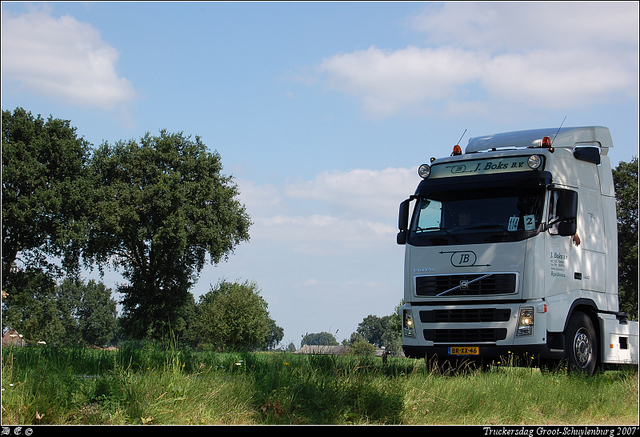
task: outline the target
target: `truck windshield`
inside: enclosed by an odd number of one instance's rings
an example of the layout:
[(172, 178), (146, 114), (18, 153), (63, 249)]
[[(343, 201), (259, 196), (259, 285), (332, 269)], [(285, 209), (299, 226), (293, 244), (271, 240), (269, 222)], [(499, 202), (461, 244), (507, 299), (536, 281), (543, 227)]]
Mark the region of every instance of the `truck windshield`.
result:
[(442, 191), (419, 197), (412, 220), (411, 231), (411, 243), (417, 245), (463, 244), (502, 241), (515, 241), (525, 239), (538, 233), (541, 224), (545, 190), (539, 187), (529, 188), (502, 187), (498, 189)]

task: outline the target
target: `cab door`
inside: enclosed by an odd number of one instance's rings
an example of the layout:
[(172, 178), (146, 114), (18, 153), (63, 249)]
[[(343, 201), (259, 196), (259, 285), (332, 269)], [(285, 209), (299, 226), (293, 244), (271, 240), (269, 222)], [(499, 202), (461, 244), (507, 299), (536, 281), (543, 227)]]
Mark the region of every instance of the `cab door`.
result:
[[(547, 297), (556, 296), (556, 299), (571, 301), (580, 295), (581, 285), (581, 279), (582, 251), (575, 237), (580, 235), (579, 222), (577, 218), (579, 207), (579, 200), (576, 191), (564, 189), (557, 189), (550, 192), (549, 205), (547, 221), (550, 225), (547, 231), (546, 246), (545, 276), (546, 292)], [(574, 205), (566, 205), (569, 201)]]

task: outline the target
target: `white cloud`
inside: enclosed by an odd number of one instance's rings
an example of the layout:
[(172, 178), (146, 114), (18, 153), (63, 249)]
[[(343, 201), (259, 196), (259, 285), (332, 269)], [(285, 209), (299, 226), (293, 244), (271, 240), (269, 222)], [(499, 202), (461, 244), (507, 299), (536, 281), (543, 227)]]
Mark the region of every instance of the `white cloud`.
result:
[(288, 181), (278, 185), (257, 185), (249, 181), (237, 180), (240, 191), (240, 200), (245, 204), (254, 224), (251, 229), (251, 241), (269, 241), (274, 244), (286, 244), (295, 252), (309, 254), (330, 254), (345, 253), (355, 248), (362, 250), (376, 250), (395, 241), (398, 207), (401, 201), (414, 192), (418, 179), (416, 169), (389, 168), (382, 170), (356, 169), (344, 172), (323, 172), (310, 181)]
[(424, 12), (409, 20), (411, 27), (426, 35), (425, 48), (411, 47), (393, 50), (384, 50), (375, 47), (337, 55), (323, 60), (316, 70), (327, 86), (358, 98), (367, 112), (375, 116), (388, 116), (401, 111), (437, 113), (460, 115), (466, 112), (485, 114), (490, 112), (489, 107), (509, 106), (566, 108), (599, 103), (615, 96), (636, 97), (638, 87), (638, 3), (463, 3), (446, 3), (439, 9), (429, 6)]
[(253, 240), (267, 240), (276, 245), (287, 245), (289, 250), (299, 254), (312, 255), (336, 255), (353, 253), (354, 250), (361, 252), (374, 250), (394, 241), (397, 231), (393, 223), (376, 222), (368, 220), (354, 220), (342, 219), (326, 215), (311, 214), (304, 216), (280, 216), (260, 218), (255, 219), (251, 234)]
[(597, 50), (606, 49), (636, 49), (638, 42), (638, 2), (517, 2), (483, 3), (450, 2), (428, 7), (422, 12), (407, 20), (410, 27), (425, 34), (427, 44), (442, 44), (468, 48), (488, 48), (492, 50), (518, 51), (545, 48), (551, 48), (555, 50), (566, 50), (575, 47), (592, 47)]
[(34, 10), (22, 15), (14, 16), (3, 11), (2, 20), (2, 71), (3, 77), (17, 82), (32, 92), (54, 99), (61, 99), (71, 104), (83, 106), (93, 106), (108, 110), (119, 109), (133, 100), (137, 94), (129, 80), (118, 76), (115, 66), (119, 55), (116, 49), (103, 41), (97, 29), (86, 23), (81, 23), (71, 16), (52, 17), (46, 9)]
[(337, 171), (320, 173), (311, 181), (299, 181), (295, 183), (290, 183), (283, 189), (283, 193), (289, 198), (302, 200), (323, 201), (327, 203), (327, 209), (336, 215), (353, 218), (371, 218), (388, 220), (390, 216), (395, 216), (397, 203), (414, 190), (416, 185), (419, 180), (415, 169), (397, 168), (389, 168), (381, 170), (357, 169), (344, 172)]
[(587, 50), (576, 49), (563, 51), (541, 50), (531, 51), (525, 54), (508, 54), (496, 56), (486, 66), (486, 72), (481, 79), (483, 86), (493, 97), (508, 100), (516, 100), (541, 107), (568, 108), (583, 105), (588, 105), (605, 101), (610, 93), (621, 92), (626, 93), (633, 89), (638, 75), (608, 55)]
[(480, 54), (463, 51), (459, 49), (445, 48), (438, 49), (410, 47), (393, 51), (384, 51), (372, 46), (367, 50), (337, 55), (323, 61), (319, 68), (319, 72), (327, 76), (327, 83), (330, 87), (360, 97), (366, 109), (375, 114), (388, 115), (404, 107), (411, 106), (424, 101), (439, 100), (455, 96), (457, 87), (476, 80), (481, 73), (480, 68), (483, 62), (479, 59)]

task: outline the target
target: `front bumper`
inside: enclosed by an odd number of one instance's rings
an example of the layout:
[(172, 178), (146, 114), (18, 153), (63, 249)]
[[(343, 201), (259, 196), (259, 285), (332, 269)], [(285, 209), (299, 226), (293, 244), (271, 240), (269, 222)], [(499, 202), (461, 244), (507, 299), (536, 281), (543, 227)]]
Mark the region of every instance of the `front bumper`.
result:
[(473, 346), (478, 348), (478, 354), (460, 355), (450, 355), (450, 348), (455, 347), (460, 345), (450, 344), (452, 345), (416, 346), (403, 345), (404, 355), (410, 358), (424, 358), (427, 360), (435, 359), (440, 360), (469, 358), (470, 359), (476, 359), (503, 360), (512, 357), (531, 360), (538, 358), (549, 359), (562, 359), (564, 356), (564, 352), (550, 349), (546, 344), (512, 345), (508, 346), (488, 345), (481, 345), (477, 344)]
[[(416, 358), (438, 359), (475, 358), (498, 360), (511, 356), (533, 358), (562, 359), (564, 355), (562, 344), (555, 341), (557, 336), (547, 332), (547, 306), (543, 300), (523, 302), (485, 303), (481, 302), (467, 305), (445, 305), (439, 306), (406, 304), (402, 308), (404, 317), (411, 315), (411, 330), (403, 329), (403, 347), (405, 356)], [(531, 323), (524, 334), (519, 332), (521, 313), (524, 309)]]

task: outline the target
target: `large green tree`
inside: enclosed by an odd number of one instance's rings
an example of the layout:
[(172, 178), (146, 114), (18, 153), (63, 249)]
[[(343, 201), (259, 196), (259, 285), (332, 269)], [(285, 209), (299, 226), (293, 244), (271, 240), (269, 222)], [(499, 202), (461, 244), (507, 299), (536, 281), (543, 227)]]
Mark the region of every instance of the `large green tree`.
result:
[(613, 172), (617, 206), (618, 230), (619, 289), (620, 305), (621, 310), (627, 312), (634, 318), (638, 319), (638, 158), (634, 157), (630, 162), (620, 162)]
[(101, 266), (108, 265), (121, 270), (123, 275), (129, 282), (117, 290), (123, 294), (121, 323), (127, 334), (135, 338), (157, 338), (165, 336), (170, 330), (179, 334), (186, 329), (190, 289), (208, 260), (214, 265), (227, 258), (237, 244), (249, 239), (250, 218), (236, 197), (239, 193), (231, 176), (223, 176), (221, 158), (216, 152), (210, 152), (200, 139), (162, 130), (158, 136), (147, 134), (139, 140), (121, 141), (113, 145), (104, 142), (95, 152), (89, 166), (94, 188), (94, 201), (91, 209), (92, 226), (89, 233), (85, 254), (88, 260)]
[(90, 144), (82, 138), (78, 138), (75, 127), (70, 126), (70, 121), (50, 117), (45, 121), (40, 115), (35, 116), (21, 108), (16, 108), (13, 112), (2, 110), (2, 258), (3, 290), (7, 281), (17, 270), (32, 269), (43, 269), (47, 272), (59, 271), (51, 261), (55, 259), (61, 259), (64, 270), (76, 272), (79, 266), (79, 258), (87, 224), (86, 206), (89, 201), (85, 169), (90, 153)]
[(220, 350), (230, 351), (263, 349), (268, 344), (270, 331), (274, 329), (281, 331), (269, 316), (267, 303), (259, 294), (259, 290), (256, 283), (246, 281), (242, 283), (222, 281), (201, 297), (196, 308), (196, 314), (191, 326), (192, 339), (201, 344), (210, 344)]

